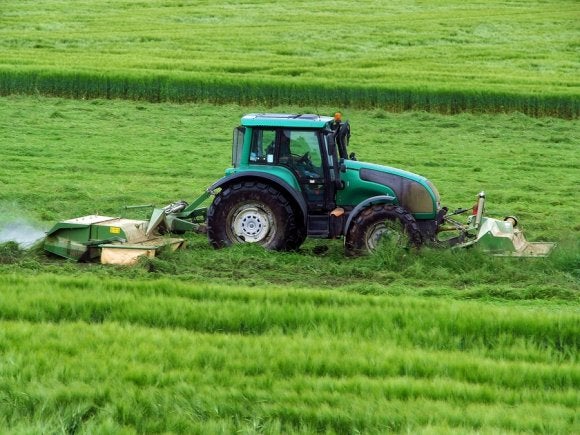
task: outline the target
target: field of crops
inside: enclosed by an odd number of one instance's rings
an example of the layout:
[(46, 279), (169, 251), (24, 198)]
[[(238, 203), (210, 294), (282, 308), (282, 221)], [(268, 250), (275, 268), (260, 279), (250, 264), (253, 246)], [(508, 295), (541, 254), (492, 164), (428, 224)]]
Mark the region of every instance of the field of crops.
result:
[(521, 112), (536, 116), (546, 115), (573, 118), (580, 114), (580, 93), (578, 45), (580, 6), (575, 0), (466, 2), (459, 0), (423, 2), (368, 0), (325, 0), (314, 3), (274, 1), (210, 1), (184, 2), (179, 0), (115, 1), (4, 0), (0, 9), (0, 95), (19, 93), (52, 95), (79, 98), (129, 98), (156, 101), (199, 101), (280, 104), (329, 104), (352, 107), (379, 107), (397, 111), (413, 109), (453, 113), (467, 110), (475, 112)]
[[(574, 0), (406, 1), (359, 0), (286, 1), (76, 0), (1, 0), (0, 5), (0, 433), (192, 433), (196, 434), (361, 433), (580, 433), (580, 221), (578, 217), (580, 170), (580, 3)], [(548, 259), (497, 258), (472, 250), (402, 250), (386, 246), (370, 257), (345, 258), (341, 241), (307, 241), (298, 252), (269, 252), (250, 244), (214, 251), (204, 235), (186, 234), (187, 248), (126, 267), (71, 262), (45, 255), (37, 241), (56, 221), (92, 214), (146, 218), (147, 210), (122, 211), (126, 205), (192, 201), (230, 165), (232, 130), (249, 111), (331, 114), (339, 108), (352, 125), (351, 147), (360, 160), (402, 168), (430, 178), (448, 208), (470, 207), (479, 191), (487, 192), (486, 214), (496, 217), (517, 214), (529, 241), (557, 241), (558, 247)]]
[[(445, 115), (353, 110), (344, 111), (353, 125), (352, 149), (362, 159), (404, 168), (426, 175), (438, 186), (445, 204), (453, 208), (472, 204), (477, 191), (487, 190), (490, 215), (519, 214), (530, 240), (557, 240), (559, 249), (550, 258), (525, 260), (488, 257), (476, 251), (424, 251), (403, 253), (385, 250), (370, 258), (345, 259), (340, 241), (307, 243), (298, 253), (273, 253), (248, 245), (215, 252), (202, 235), (189, 235), (187, 249), (126, 268), (65, 262), (10, 243), (0, 244), (0, 426), (8, 432), (105, 433), (382, 433), (386, 432), (437, 433), (573, 433), (579, 430), (580, 368), (578, 364), (580, 266), (579, 225), (576, 214), (580, 131), (578, 121), (510, 115)], [(243, 113), (265, 108), (193, 104), (177, 105), (105, 100), (81, 101), (35, 97), (0, 98), (0, 240), (8, 227), (14, 235), (45, 230), (55, 221), (91, 213), (116, 214), (125, 204), (154, 203), (160, 205), (179, 199), (190, 200), (221, 175), (229, 163), (231, 131)], [(276, 111), (317, 111), (314, 107), (281, 106)], [(317, 247), (323, 243), (329, 248), (323, 255)]]

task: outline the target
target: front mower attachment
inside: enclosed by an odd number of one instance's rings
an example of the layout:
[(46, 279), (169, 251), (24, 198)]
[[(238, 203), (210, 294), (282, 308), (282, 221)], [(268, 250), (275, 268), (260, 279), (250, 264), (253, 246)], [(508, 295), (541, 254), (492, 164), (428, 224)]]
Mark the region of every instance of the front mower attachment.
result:
[(102, 264), (112, 264), (131, 265), (136, 263), (141, 256), (153, 257), (163, 248), (175, 250), (184, 246), (184, 239), (164, 237), (156, 233), (148, 235), (146, 231), (148, 221), (93, 215), (89, 215), (57, 223), (47, 234), (44, 244), (44, 250), (69, 259), (80, 261), (89, 261), (99, 258)]
[(493, 255), (502, 256), (539, 257), (547, 256), (555, 246), (555, 243), (549, 242), (528, 242), (525, 238), (523, 233), (520, 229), (515, 227), (516, 223), (513, 218), (506, 218), (504, 221), (496, 219), (483, 217), (482, 219), (476, 240), (471, 243), (476, 243), (480, 248)]
[[(478, 201), (473, 208), (473, 214), (468, 220), (467, 225), (460, 225), (451, 218), (445, 218), (446, 222), (451, 224), (462, 233), (457, 239), (459, 243), (453, 243), (453, 247), (465, 247), (476, 246), (484, 251), (497, 256), (543, 257), (548, 255), (556, 245), (552, 242), (527, 242), (521, 229), (517, 227), (517, 219), (511, 215), (501, 220), (483, 216), (485, 205), (485, 193), (481, 191), (478, 195)], [(467, 211), (464, 209), (459, 212)]]

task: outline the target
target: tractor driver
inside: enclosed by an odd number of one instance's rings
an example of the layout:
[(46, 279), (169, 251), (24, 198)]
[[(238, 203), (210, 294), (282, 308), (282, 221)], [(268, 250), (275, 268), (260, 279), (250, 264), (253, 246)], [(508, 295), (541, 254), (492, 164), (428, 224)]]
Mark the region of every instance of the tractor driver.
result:
[(347, 151), (348, 144), (350, 137), (350, 125), (348, 121), (342, 122), (342, 112), (335, 112), (333, 119), (330, 123), (330, 128), (334, 133), (335, 141), (338, 148), (340, 158), (346, 158), (344, 159), (357, 160), (353, 152), (349, 157)]
[(339, 127), (340, 128), (342, 121), (342, 113), (340, 112), (335, 112), (333, 117), (333, 121), (331, 122), (330, 127), (332, 131), (338, 131)]

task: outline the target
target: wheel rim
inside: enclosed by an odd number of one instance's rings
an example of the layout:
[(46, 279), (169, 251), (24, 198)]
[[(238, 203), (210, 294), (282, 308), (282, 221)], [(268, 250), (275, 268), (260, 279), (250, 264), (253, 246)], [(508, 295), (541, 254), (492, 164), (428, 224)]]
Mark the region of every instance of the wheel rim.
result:
[(392, 246), (400, 246), (402, 243), (402, 236), (401, 231), (397, 229), (394, 222), (378, 222), (369, 228), (366, 234), (366, 246), (369, 251), (372, 252), (376, 251), (380, 245), (384, 245), (385, 242)]
[(273, 233), (275, 229), (275, 224), (271, 210), (262, 204), (251, 203), (242, 205), (233, 211), (232, 216), (231, 232), (234, 239), (239, 242), (253, 243), (257, 243), (266, 241), (269, 234)]

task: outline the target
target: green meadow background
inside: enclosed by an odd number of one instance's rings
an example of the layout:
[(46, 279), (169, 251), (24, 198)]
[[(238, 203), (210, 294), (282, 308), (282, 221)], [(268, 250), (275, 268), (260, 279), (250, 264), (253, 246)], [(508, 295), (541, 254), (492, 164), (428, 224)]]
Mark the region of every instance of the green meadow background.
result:
[[(77, 1), (4, 1), (0, 8), (0, 433), (225, 433), (563, 433), (579, 433), (580, 222), (577, 218), (580, 128), (578, 120), (578, 3), (573, 1), (408, 2), (348, 1), (295, 2)], [(475, 249), (402, 252), (385, 248), (372, 257), (345, 259), (341, 241), (308, 241), (297, 253), (268, 252), (252, 245), (214, 251), (203, 235), (186, 235), (187, 248), (127, 267), (80, 264), (46, 256), (38, 244), (27, 250), (5, 239), (41, 235), (56, 221), (89, 214), (119, 215), (126, 204), (165, 204), (179, 199), (192, 200), (223, 173), (230, 163), (232, 130), (246, 112), (332, 113), (340, 108), (352, 126), (351, 150), (362, 160), (403, 168), (426, 176), (439, 188), (443, 204), (452, 209), (472, 205), (479, 190), (486, 190), (489, 216), (518, 215), (529, 240), (552, 240), (559, 244), (549, 259), (492, 258)]]
[(398, 111), (414, 109), (448, 113), (517, 111), (536, 116), (577, 117), (580, 112), (578, 66), (580, 7), (577, 1), (494, 1), (466, 2), (459, 0), (427, 1), (338, 0), (313, 2), (251, 1), (108, 1), (4, 0), (0, 9), (0, 94), (36, 93), (77, 98), (130, 98), (154, 101), (198, 101), (276, 104), (327, 104), (361, 107), (380, 107)]

